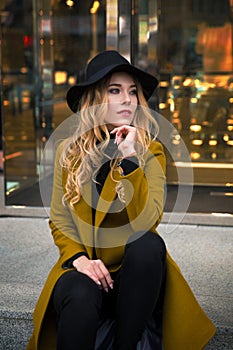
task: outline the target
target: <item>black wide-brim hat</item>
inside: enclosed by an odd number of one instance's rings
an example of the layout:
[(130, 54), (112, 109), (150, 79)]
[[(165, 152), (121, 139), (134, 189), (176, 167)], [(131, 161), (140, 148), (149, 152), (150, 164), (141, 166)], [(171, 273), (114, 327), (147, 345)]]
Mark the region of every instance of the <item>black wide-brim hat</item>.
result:
[(147, 101), (150, 98), (158, 84), (158, 80), (150, 74), (136, 67), (129, 63), (127, 59), (122, 56), (116, 51), (110, 50), (101, 52), (97, 55), (88, 63), (86, 71), (86, 78), (85, 82), (72, 86), (68, 91), (66, 97), (68, 105), (73, 112), (77, 112), (78, 106), (82, 95), (88, 87), (96, 83), (107, 75), (111, 73), (118, 72), (126, 72), (133, 76), (135, 76), (140, 83), (142, 87), (143, 93)]

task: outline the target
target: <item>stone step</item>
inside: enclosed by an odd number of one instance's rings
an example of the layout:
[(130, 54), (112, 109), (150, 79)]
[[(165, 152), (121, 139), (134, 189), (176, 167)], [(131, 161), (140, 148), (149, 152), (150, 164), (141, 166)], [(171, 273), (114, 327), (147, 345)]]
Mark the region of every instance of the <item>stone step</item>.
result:
[[(1, 294), (0, 303), (0, 350), (25, 350), (28, 341), (32, 330), (32, 314), (37, 300), (46, 278), (50, 269), (58, 257), (58, 251), (53, 242), (48, 226), (48, 220), (43, 218), (2, 218), (0, 220), (0, 234), (1, 244), (0, 249), (1, 277), (0, 290)], [(233, 324), (232, 320), (233, 310), (233, 282), (232, 278), (233, 264), (232, 254), (233, 238), (233, 227), (190, 225), (184, 225), (160, 224), (158, 231), (164, 239), (170, 253), (178, 264), (202, 307), (217, 327), (217, 333), (207, 346), (205, 350), (233, 350)]]
[[(27, 312), (12, 312), (0, 311), (0, 328), (1, 330), (0, 347), (1, 350), (25, 350), (33, 328), (32, 318), (32, 314)], [(217, 331), (215, 336), (211, 340), (207, 346), (205, 350), (232, 350), (233, 340), (233, 328), (228, 328), (217, 326)]]

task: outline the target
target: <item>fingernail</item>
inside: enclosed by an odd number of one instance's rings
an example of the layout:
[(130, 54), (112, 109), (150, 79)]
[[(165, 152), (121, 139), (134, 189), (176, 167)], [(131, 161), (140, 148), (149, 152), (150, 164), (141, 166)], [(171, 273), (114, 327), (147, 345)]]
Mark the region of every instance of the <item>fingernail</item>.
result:
[(111, 284), (109, 285), (112, 290), (113, 288), (113, 283), (109, 283)]
[(97, 281), (97, 283), (100, 287), (101, 286), (101, 282), (99, 281)]
[(108, 288), (104, 288), (105, 292), (108, 292)]

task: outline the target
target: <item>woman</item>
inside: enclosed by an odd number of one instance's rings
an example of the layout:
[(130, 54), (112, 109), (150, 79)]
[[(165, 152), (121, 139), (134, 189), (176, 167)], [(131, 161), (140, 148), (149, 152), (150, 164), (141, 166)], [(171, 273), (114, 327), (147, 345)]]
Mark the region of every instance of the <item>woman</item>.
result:
[(87, 77), (85, 83), (74, 86), (68, 91), (67, 102), (73, 113), (78, 111), (79, 123), (73, 136), (59, 145), (55, 162), (54, 181), (50, 217), (50, 226), (54, 240), (60, 251), (60, 258), (50, 273), (34, 312), (34, 332), (28, 345), (28, 349), (57, 350), (109, 350), (137, 349), (160, 350), (198, 350), (203, 348), (215, 331), (214, 327), (201, 309), (175, 263), (168, 255), (163, 240), (155, 231), (162, 217), (165, 176), (165, 159), (163, 149), (159, 142), (154, 140), (157, 132), (157, 124), (147, 109), (147, 101), (158, 84), (157, 79), (133, 66), (116, 51), (105, 51), (92, 59), (87, 66)]

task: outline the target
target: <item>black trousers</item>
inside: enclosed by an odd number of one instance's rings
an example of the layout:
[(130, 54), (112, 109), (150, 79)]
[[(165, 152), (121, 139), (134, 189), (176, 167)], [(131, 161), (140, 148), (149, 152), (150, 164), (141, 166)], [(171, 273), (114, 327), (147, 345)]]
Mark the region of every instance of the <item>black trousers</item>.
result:
[(116, 324), (115, 329), (115, 337), (113, 349), (118, 350), (135, 350), (148, 321), (153, 317), (160, 328), (161, 327), (162, 317), (162, 309), (163, 293), (165, 281), (166, 262), (166, 250), (165, 245), (161, 237), (152, 232), (148, 232), (142, 235), (137, 234), (139, 238), (132, 240), (126, 245), (124, 258), (121, 269), (117, 273), (111, 274), (114, 281), (114, 288), (107, 293), (99, 288), (88, 276), (74, 270), (65, 273), (58, 281), (54, 289), (53, 298), (54, 307), (58, 318), (57, 341), (57, 350), (94, 350), (97, 330), (100, 320), (107, 318), (114, 318)]

